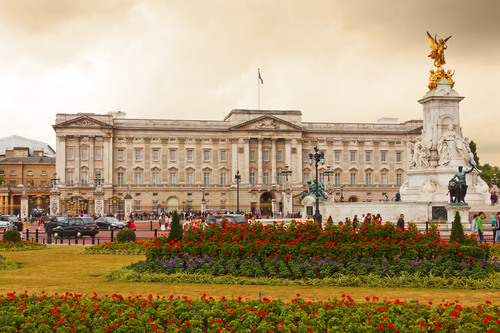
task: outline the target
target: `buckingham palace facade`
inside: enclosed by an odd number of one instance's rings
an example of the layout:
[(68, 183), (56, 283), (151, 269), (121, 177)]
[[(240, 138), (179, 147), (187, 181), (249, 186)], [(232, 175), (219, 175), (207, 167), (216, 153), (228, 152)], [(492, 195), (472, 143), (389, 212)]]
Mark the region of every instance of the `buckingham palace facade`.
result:
[[(301, 111), (247, 110), (238, 109), (230, 112), (222, 121), (193, 120), (127, 119), (125, 112), (111, 112), (107, 114), (80, 113), (76, 114), (57, 114), (54, 129), (56, 133), (56, 170), (63, 214), (77, 211), (93, 213), (93, 198), (97, 185), (104, 196), (105, 213), (117, 213), (123, 211), (124, 198), (129, 197), (134, 212), (185, 210), (199, 210), (203, 199), (207, 210), (236, 210), (238, 197), (241, 211), (260, 211), (264, 214), (269, 213), (271, 200), (275, 202), (276, 209), (282, 210), (281, 191), (285, 182), (292, 186), (294, 197), (294, 210), (299, 211), (300, 193), (308, 188), (307, 181), (316, 178), (315, 166), (309, 164), (309, 155), (317, 147), (325, 156), (325, 164), (320, 166), (318, 175), (331, 201), (380, 201), (387, 195), (391, 199), (398, 192), (408, 168), (408, 143), (415, 140), (422, 132), (422, 120), (414, 120), (398, 123), (393, 119), (382, 119), (375, 123), (337, 123), (303, 122)], [(234, 176), (239, 172), (242, 181), (237, 185)], [(287, 168), (292, 171), (290, 175), (281, 173)]]

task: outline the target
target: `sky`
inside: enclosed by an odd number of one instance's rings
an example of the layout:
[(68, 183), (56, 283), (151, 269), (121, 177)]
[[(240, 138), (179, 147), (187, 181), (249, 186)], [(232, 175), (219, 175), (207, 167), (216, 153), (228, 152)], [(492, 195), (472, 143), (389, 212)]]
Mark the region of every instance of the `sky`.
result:
[(47, 142), (55, 149), (55, 135), (52, 127), (57, 113), (125, 111), (128, 118), (187, 119), (221, 120), (233, 109), (258, 109), (258, 67), (264, 82), (260, 87), (260, 108), (271, 110), (301, 110), (305, 122), (374, 122), (383, 117), (398, 117), (400, 122), (422, 118), (422, 107), (417, 101), (427, 93), (428, 75), (433, 66), (426, 31), (441, 38), (453, 36), (447, 43), (445, 69), (455, 70), (455, 90), (466, 98), (460, 103), (461, 123), (464, 136), (477, 142), (480, 163), (500, 165), (499, 132), (498, 122), (500, 107), (497, 100), (500, 74), (500, 0), (424, 0), (412, 1), (390, 0), (225, 0), (0, 0), (0, 136), (18, 135)]

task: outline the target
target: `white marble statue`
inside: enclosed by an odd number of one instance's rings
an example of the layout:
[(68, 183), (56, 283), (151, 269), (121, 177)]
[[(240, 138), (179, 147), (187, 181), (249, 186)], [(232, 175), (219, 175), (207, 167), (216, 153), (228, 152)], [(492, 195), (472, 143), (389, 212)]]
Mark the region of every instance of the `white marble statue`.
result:
[(413, 144), (411, 144), (410, 149), (411, 152), (410, 157), (410, 168), (425, 168), (429, 166), (430, 151), (429, 146), (430, 148), (430, 142), (425, 142), (420, 138)]

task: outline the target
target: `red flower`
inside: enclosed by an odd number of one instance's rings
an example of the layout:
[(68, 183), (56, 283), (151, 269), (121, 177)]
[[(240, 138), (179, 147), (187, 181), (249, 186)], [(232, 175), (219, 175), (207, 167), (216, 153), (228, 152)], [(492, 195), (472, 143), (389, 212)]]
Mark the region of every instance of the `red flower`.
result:
[(385, 327), (382, 325), (381, 325), (377, 327), (379, 328), (377, 329), (381, 330)]
[(426, 327), (426, 323), (425, 322), (421, 322), (418, 324), (422, 327)]
[(158, 325), (154, 325), (150, 328), (153, 330), (156, 330), (157, 326)]

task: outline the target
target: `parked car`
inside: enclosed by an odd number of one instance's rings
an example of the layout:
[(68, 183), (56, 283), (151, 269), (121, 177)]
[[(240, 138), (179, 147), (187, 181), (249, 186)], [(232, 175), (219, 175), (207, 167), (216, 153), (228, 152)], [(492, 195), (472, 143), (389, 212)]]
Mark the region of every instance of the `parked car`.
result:
[(0, 218), (0, 228), (7, 228), (9, 224), (10, 220), (11, 221), (14, 223), (19, 221), (18, 217), (13, 215), (1, 215)]
[(214, 215), (209, 218), (208, 219), (206, 223), (208, 225), (214, 225), (212, 224), (221, 225), (222, 223), (222, 218), (227, 219), (227, 224), (229, 225), (230, 224), (243, 225), (247, 224), (247, 221), (243, 215), (237, 214), (217, 214), (219, 215)]
[(125, 223), (121, 222), (117, 219), (113, 217), (101, 217), (97, 219), (96, 218), (95, 222), (99, 227), (101, 229), (109, 230), (122, 229), (125, 227)]
[(62, 223), (68, 219), (68, 216), (66, 215), (49, 215), (46, 221), (47, 223), (49, 220), (51, 221), (58, 226), (62, 224)]
[(99, 232), (99, 228), (91, 217), (70, 217), (59, 226), (55, 227), (53, 230), (53, 234), (54, 238), (73, 236), (78, 238), (87, 235), (95, 235)]

